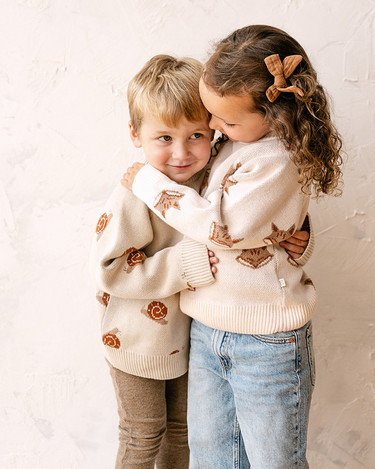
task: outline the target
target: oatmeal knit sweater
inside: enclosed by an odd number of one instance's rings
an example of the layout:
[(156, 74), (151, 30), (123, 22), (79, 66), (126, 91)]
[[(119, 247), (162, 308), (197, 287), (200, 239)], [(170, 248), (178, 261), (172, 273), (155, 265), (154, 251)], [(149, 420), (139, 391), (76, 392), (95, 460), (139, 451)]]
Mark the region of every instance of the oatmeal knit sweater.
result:
[(298, 171), (280, 140), (273, 136), (248, 144), (228, 141), (213, 160), (207, 172), (201, 195), (191, 189), (179, 186), (150, 165), (146, 165), (136, 176), (132, 191), (140, 198), (162, 219), (188, 237), (208, 246), (219, 258), (218, 271), (215, 275), (216, 281), (212, 286), (182, 293), (180, 306), (183, 312), (212, 328), (239, 333), (262, 334), (291, 330), (301, 327), (312, 317), (317, 301), (316, 291), (312, 281), (300, 266), (308, 260), (313, 247), (313, 239), (301, 260), (295, 261), (277, 244), (302, 227), (309, 204), (309, 196), (303, 193), (298, 182)]
[[(137, 376), (156, 379), (170, 379), (178, 377), (187, 371), (188, 363), (190, 318), (181, 312), (179, 306), (179, 292), (188, 288), (193, 289), (209, 285), (215, 281), (211, 272), (206, 245), (185, 238), (152, 213), (145, 204), (131, 192), (119, 184), (110, 197), (98, 221), (91, 251), (91, 268), (96, 287), (96, 298), (105, 357), (116, 368)], [(189, 180), (188, 186), (199, 188), (204, 171)]]

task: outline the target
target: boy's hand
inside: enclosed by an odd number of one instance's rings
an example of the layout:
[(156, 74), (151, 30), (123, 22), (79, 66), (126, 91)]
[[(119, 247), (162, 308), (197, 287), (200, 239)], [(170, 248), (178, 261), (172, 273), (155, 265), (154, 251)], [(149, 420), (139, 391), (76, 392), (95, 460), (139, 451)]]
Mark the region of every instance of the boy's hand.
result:
[(219, 259), (215, 256), (214, 252), (213, 252), (209, 250), (208, 253), (209, 257), (209, 261), (211, 265), (211, 270), (214, 275), (217, 271), (217, 267), (213, 264), (217, 264), (219, 261)]
[(138, 173), (142, 168), (142, 167), (146, 165), (137, 162), (132, 165), (132, 166), (128, 168), (126, 173), (124, 173), (123, 177), (120, 182), (123, 186), (131, 191), (132, 191), (132, 186), (135, 178)]
[(280, 242), (280, 246), (284, 248), (291, 257), (295, 259), (300, 258), (303, 253), (308, 243), (309, 237), (309, 233), (306, 231), (296, 231), (293, 236), (286, 240), (282, 242)]

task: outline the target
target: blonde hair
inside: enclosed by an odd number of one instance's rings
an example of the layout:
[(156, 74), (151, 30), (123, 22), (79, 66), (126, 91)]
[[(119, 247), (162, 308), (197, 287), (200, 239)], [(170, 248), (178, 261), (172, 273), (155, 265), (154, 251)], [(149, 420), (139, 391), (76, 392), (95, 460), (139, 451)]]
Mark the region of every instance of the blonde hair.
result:
[(202, 65), (199, 61), (192, 58), (178, 59), (168, 55), (157, 55), (150, 59), (129, 83), (127, 93), (130, 117), (134, 131), (139, 132), (145, 116), (151, 115), (169, 127), (175, 127), (183, 115), (189, 122), (194, 122), (209, 118), (207, 111), (204, 107), (199, 94), (199, 83), (202, 71)]
[[(282, 139), (287, 149), (291, 152), (293, 161), (299, 169), (302, 192), (310, 192), (311, 186), (318, 197), (322, 194), (342, 195), (340, 189), (342, 173), (340, 167), (342, 160), (341, 154), (342, 140), (331, 120), (327, 96), (323, 88), (317, 81), (317, 75), (301, 45), (284, 31), (270, 26), (262, 25), (254, 25), (239, 29), (215, 45), (214, 51), (204, 67), (202, 78), (207, 86), (220, 96), (229, 95), (242, 96), (251, 95), (254, 102), (254, 108), (248, 110), (263, 115), (273, 133)], [(282, 93), (272, 104), (267, 98), (266, 91), (274, 82), (274, 78), (268, 70), (264, 59), (273, 54), (279, 54), (281, 60), (290, 55), (301, 55), (303, 59), (288, 80), (291, 84), (303, 90), (303, 97), (292, 93)]]

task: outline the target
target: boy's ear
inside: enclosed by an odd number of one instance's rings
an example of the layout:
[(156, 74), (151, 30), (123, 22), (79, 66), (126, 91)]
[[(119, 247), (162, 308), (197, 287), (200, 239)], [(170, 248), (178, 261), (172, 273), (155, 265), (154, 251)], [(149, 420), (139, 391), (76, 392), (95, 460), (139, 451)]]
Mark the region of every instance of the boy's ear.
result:
[(137, 148), (141, 148), (142, 146), (141, 142), (139, 139), (137, 134), (132, 125), (131, 121), (129, 120), (128, 124), (129, 130), (129, 134), (134, 146)]

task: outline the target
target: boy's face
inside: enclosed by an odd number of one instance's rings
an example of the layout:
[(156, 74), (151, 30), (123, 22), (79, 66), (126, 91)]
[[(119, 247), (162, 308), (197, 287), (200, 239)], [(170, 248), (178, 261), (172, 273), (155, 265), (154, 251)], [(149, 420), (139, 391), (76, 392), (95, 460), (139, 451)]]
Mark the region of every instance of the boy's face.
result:
[(208, 125), (208, 121), (205, 119), (195, 122), (188, 122), (184, 116), (179, 121), (176, 128), (170, 128), (155, 118), (150, 116), (145, 118), (139, 131), (136, 133), (129, 121), (130, 136), (134, 145), (138, 148), (142, 147), (149, 165), (150, 164), (174, 181), (182, 183), (185, 182), (198, 172), (205, 167), (210, 157), (212, 132)]

